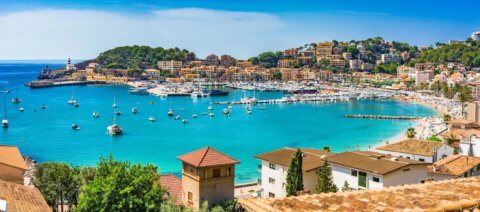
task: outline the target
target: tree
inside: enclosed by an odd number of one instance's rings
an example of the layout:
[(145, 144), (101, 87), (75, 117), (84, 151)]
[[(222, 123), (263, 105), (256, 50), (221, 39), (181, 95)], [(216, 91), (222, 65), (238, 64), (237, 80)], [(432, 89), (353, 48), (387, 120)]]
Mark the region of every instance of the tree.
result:
[(106, 158), (101, 158), (95, 169), (95, 174), (94, 178), (82, 187), (82, 191), (79, 198), (77, 209), (79, 211), (146, 211), (159, 210), (161, 206), (165, 201), (164, 196), (165, 191), (159, 184), (159, 177), (156, 167), (150, 164), (145, 166), (139, 164), (133, 165), (128, 162), (124, 162), (116, 161), (111, 155)]
[(291, 161), (291, 163), (288, 170), (286, 181), (287, 184), (286, 187), (287, 196), (293, 196), (298, 195), (296, 194), (304, 189), (303, 184), (303, 172), (302, 168), (303, 160), (303, 153), (298, 148), (294, 156)]
[(273, 74), (273, 79), (277, 80), (281, 80), (282, 78), (282, 73), (278, 71), (274, 73)]
[(467, 85), (461, 87), (458, 96), (458, 100), (459, 100), (461, 104), (461, 108), (462, 114), (462, 116), (464, 112), (465, 102), (472, 100), (472, 93), (470, 89)]
[[(77, 169), (73, 168), (67, 164), (63, 163), (43, 163), (38, 165), (35, 172), (35, 177), (34, 184), (40, 191), (49, 205), (56, 211), (58, 208), (59, 201), (61, 206), (65, 205), (65, 200), (67, 201), (66, 203), (70, 208), (77, 203), (77, 199), (81, 186), (79, 178)], [(64, 207), (60, 207), (62, 212)]]
[(331, 152), (331, 148), (328, 146), (324, 146), (323, 145), (322, 150), (327, 152)]
[(262, 53), (256, 57), (253, 57), (248, 60), (252, 62), (252, 64), (259, 65), (265, 68), (269, 68), (276, 67), (278, 61), (282, 55), (282, 52), (266, 52)]
[(451, 121), (451, 116), (448, 114), (444, 114), (443, 119), (445, 122), (450, 121)]
[(414, 128), (411, 127), (407, 129), (406, 134), (407, 137), (410, 138), (410, 139), (415, 137), (416, 133)]
[(333, 181), (332, 171), (329, 165), (327, 160), (326, 159), (323, 165), (317, 172), (317, 180), (316, 193), (320, 193), (337, 192), (337, 188)]
[(348, 183), (345, 179), (344, 184), (341, 189), (342, 192), (349, 191), (352, 189), (350, 188)]
[(442, 139), (441, 139), (437, 136), (433, 135), (429, 137), (428, 136), (427, 140), (435, 142), (443, 142)]

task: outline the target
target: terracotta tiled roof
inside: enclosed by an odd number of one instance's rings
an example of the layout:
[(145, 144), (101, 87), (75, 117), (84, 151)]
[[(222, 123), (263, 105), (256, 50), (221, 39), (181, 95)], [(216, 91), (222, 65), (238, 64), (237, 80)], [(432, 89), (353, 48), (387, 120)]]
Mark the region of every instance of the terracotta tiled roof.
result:
[(26, 164), (21, 155), (17, 147), (13, 146), (0, 145), (0, 163), (25, 170), (27, 170), (27, 168)]
[(392, 157), (392, 156), (374, 152), (364, 151), (357, 151), (355, 152), (343, 152), (339, 154), (332, 156), (328, 158), (328, 162), (331, 164), (352, 168), (364, 171), (366, 172), (384, 175), (396, 170), (406, 167), (410, 165), (427, 165), (427, 163), (403, 158)]
[(182, 183), (181, 179), (176, 176), (172, 174), (166, 174), (160, 176), (160, 185), (165, 188), (166, 188), (169, 194), (173, 199), (173, 203), (177, 205), (181, 205), (182, 203)]
[(235, 159), (216, 150), (210, 147), (206, 147), (180, 156), (179, 155), (178, 159), (193, 166), (198, 167), (204, 167), (222, 165), (233, 164), (237, 164), (240, 162)]
[[(317, 168), (323, 165), (324, 161), (324, 156), (328, 157), (336, 154), (334, 153), (326, 152), (321, 150), (304, 148), (299, 148), (304, 154), (302, 170), (306, 172)], [(255, 158), (266, 161), (281, 165), (282, 166), (289, 167), (292, 159), (297, 150), (293, 148), (283, 148), (275, 151), (260, 154), (255, 156)]]
[(447, 138), (451, 137), (452, 136), (456, 139), (462, 139), (470, 137), (472, 135), (480, 135), (480, 130), (474, 129), (450, 129), (450, 130), (441, 134), (442, 137)]
[(254, 198), (250, 198), (238, 199), (239, 204), (243, 206), (247, 211), (350, 211), (461, 211), (479, 207), (480, 197), (480, 177), (470, 177), (420, 184), (416, 184), (378, 189), (370, 190), (306, 195), (279, 199), (273, 198), (268, 199)]
[(447, 121), (447, 124), (470, 124), (474, 123), (474, 121), (470, 121), (465, 119), (454, 119), (450, 121)]
[(0, 181), (0, 200), (6, 200), (7, 204), (7, 208), (9, 212), (48, 212), (52, 210), (49, 207), (41, 194), (37, 189), (15, 183)]
[(412, 139), (408, 139), (406, 140), (387, 145), (380, 147), (376, 149), (380, 150), (403, 153), (419, 155), (426, 156), (432, 156), (434, 153), (434, 148), (439, 148), (444, 144), (440, 142), (435, 142), (423, 140)]
[(430, 173), (437, 174), (439, 174), (457, 176), (463, 175), (466, 172), (480, 164), (480, 158), (478, 157), (473, 157), (461, 155), (452, 155), (436, 162), (427, 168)]

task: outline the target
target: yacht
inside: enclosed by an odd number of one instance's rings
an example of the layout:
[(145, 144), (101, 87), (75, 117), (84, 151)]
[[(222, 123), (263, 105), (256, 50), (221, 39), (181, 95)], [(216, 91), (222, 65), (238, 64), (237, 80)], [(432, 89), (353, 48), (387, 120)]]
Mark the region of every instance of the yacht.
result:
[(215, 115), (213, 113), (209, 113), (208, 115), (209, 117), (213, 117)]
[(182, 123), (186, 124), (187, 123), (187, 119), (185, 117), (183, 120), (182, 118)]
[(156, 122), (155, 117), (151, 116), (147, 119), (151, 122), (155, 122), (155, 120)]
[(16, 97), (12, 99), (12, 103), (17, 104), (18, 104), (22, 101), (18, 98)]
[(99, 113), (95, 111), (94, 113), (93, 111), (93, 116), (94, 118), (98, 118), (99, 117)]
[(19, 109), (20, 112), (23, 112), (24, 110), (23, 106), (22, 108), (21, 106)]
[(231, 112), (227, 109), (223, 109), (222, 112), (224, 115), (227, 115)]
[(169, 109), (168, 113), (166, 114), (169, 116), (173, 116), (174, 114), (174, 113), (173, 109)]
[(113, 121), (112, 125), (108, 126), (107, 127), (107, 133), (112, 136), (119, 135), (123, 134), (123, 130), (119, 125), (115, 123), (116, 110), (117, 109), (113, 108)]
[(74, 96), (72, 91), (70, 100), (67, 101), (68, 104), (73, 105), (78, 102), (77, 101), (77, 100), (74, 99)]
[(213, 109), (212, 106), (208, 106), (207, 110), (211, 111)]
[(73, 124), (71, 125), (73, 126), (71, 126), (73, 130), (80, 130), (80, 127), (75, 123)]
[(8, 128), (9, 125), (7, 117), (7, 111), (6, 104), (6, 100), (4, 97), (4, 119), (2, 121), (2, 128)]
[(180, 116), (176, 116), (175, 115), (174, 120), (179, 120), (180, 118)]
[(228, 110), (232, 110), (234, 108), (231, 106), (232, 105), (228, 106)]
[(132, 109), (132, 113), (136, 114), (138, 112), (137, 108), (133, 107)]
[(193, 114), (192, 117), (193, 118), (197, 118), (197, 114)]

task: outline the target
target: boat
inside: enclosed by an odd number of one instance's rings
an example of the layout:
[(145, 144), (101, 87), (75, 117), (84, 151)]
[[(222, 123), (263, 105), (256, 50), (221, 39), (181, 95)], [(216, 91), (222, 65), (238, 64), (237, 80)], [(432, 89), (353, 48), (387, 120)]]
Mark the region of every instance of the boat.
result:
[(1, 91), (4, 93), (10, 93), (10, 90), (9, 89), (5, 89)]
[(191, 93), (191, 97), (193, 98), (202, 97), (208, 97), (209, 95), (210, 94), (200, 91), (195, 91)]
[(44, 104), (42, 104), (41, 108), (42, 110), (46, 109), (46, 105)]
[(169, 109), (168, 113), (166, 114), (169, 116), (173, 116), (174, 114), (174, 113), (173, 109)]
[(73, 105), (78, 102), (77, 101), (76, 99), (75, 101), (74, 97), (73, 92), (71, 93), (71, 97), (67, 102), (68, 104)]
[(19, 110), (20, 112), (24, 112), (24, 108), (22, 107), (20, 107)]
[(252, 113), (252, 111), (251, 110), (247, 110), (247, 112), (246, 112), (248, 115)]
[(6, 100), (4, 97), (4, 118), (2, 120), (2, 128), (8, 128), (9, 124), (7, 117), (7, 111), (6, 104)]
[(208, 106), (207, 109), (207, 110), (211, 111), (213, 109), (212, 106)]
[(213, 117), (215, 115), (213, 113), (209, 113), (208, 115), (209, 117)]
[(98, 118), (99, 117), (99, 113), (95, 111), (96, 112), (92, 112), (94, 113), (92, 114), (94, 118)]
[(182, 118), (182, 123), (186, 124), (187, 123), (187, 119), (185, 117), (183, 120)]
[(222, 112), (224, 115), (227, 115), (231, 112), (227, 109), (223, 109)]
[(117, 111), (114, 113), (118, 116), (122, 115), (121, 114), (121, 111)]
[(18, 98), (16, 97), (12, 99), (12, 103), (17, 104), (18, 104), (22, 101)]
[(113, 108), (113, 120), (112, 125), (108, 126), (107, 127), (107, 133), (112, 136), (121, 135), (123, 134), (123, 129), (117, 124), (116, 123), (115, 117), (116, 113), (116, 108)]
[(75, 124), (72, 124), (71, 128), (74, 130), (80, 130), (80, 128), (77, 124), (73, 123)]
[(179, 120), (180, 118), (180, 116), (176, 116), (175, 115), (174, 120)]
[(146, 88), (131, 88), (133, 89), (129, 89), (128, 92), (129, 94), (136, 95), (143, 95), (141, 96), (147, 95), (149, 94), (147, 90), (149, 89)]
[(192, 117), (193, 118), (197, 118), (197, 114), (193, 114)]
[(75, 106), (73, 107), (79, 107), (79, 105), (77, 101), (75, 101), (73, 105)]
[(209, 91), (204, 91), (204, 93), (206, 93), (210, 96), (225, 96), (229, 94), (229, 92), (220, 90), (211, 90)]
[(147, 119), (151, 122), (155, 122), (155, 120), (156, 122), (155, 117), (151, 116)]
[(231, 106), (232, 105), (228, 106), (228, 110), (232, 110), (234, 108)]
[(133, 107), (132, 109), (132, 113), (136, 114), (138, 112), (137, 108)]
[(202, 112), (201, 115), (207, 115), (207, 112)]

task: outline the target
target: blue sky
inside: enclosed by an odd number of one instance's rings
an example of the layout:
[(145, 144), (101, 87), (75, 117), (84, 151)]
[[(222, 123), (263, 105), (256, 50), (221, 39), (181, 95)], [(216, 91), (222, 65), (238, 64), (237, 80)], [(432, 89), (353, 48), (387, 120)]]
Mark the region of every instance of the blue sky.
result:
[(474, 31), (480, 31), (479, 1), (390, 1), (319, 1), (247, 0), (239, 1), (217, 0), (196, 0), (130, 1), (126, 0), (94, 1), (82, 1), (40, 0), (20, 1), (1, 0), (0, 5), (0, 59), (61, 59), (69, 56), (78, 59), (94, 58), (99, 52), (117, 46), (135, 44), (168, 47), (176, 46), (194, 51), (201, 58), (211, 53), (230, 54), (239, 58), (246, 58), (268, 50), (280, 50), (308, 43), (334, 39), (341, 40), (361, 39), (377, 36), (383, 37), (387, 40), (405, 41), (417, 45), (431, 45), (438, 41), (443, 42), (453, 39), (465, 39)]

